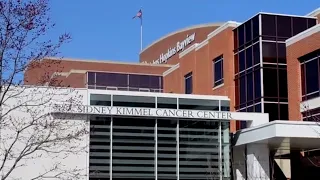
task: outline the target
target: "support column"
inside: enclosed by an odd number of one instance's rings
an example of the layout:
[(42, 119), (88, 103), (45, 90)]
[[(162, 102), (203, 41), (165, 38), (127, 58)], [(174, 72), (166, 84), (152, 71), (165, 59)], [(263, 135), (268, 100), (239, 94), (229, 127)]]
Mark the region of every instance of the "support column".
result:
[(269, 148), (267, 144), (248, 144), (246, 150), (246, 163), (247, 179), (250, 180), (270, 180), (270, 166), (269, 160), (270, 162), (269, 153)]
[(110, 163), (109, 168), (110, 168), (109, 170), (110, 180), (112, 180), (112, 176), (113, 176), (112, 174), (113, 170), (112, 166), (113, 162), (112, 164), (113, 160), (112, 158), (113, 156), (113, 146), (112, 148), (113, 144), (113, 117), (111, 117), (110, 128)]
[(157, 128), (158, 130), (157, 123), (157, 119), (155, 119), (155, 126), (154, 130), (155, 134), (154, 133), (155, 137), (154, 136), (155, 144), (155, 157), (154, 161), (155, 175), (155, 180), (158, 180), (158, 161), (157, 163), (158, 157), (158, 151), (157, 153), (158, 149), (158, 137)]

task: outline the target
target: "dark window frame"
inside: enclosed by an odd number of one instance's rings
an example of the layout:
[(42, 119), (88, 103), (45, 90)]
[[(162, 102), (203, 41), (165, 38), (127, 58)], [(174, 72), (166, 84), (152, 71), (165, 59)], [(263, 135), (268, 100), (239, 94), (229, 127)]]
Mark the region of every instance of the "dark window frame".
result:
[[(187, 73), (184, 77), (185, 90), (185, 94), (192, 94), (193, 92), (193, 81), (192, 76), (193, 76), (192, 72), (188, 72), (190, 73)], [(190, 80), (191, 79), (190, 85), (190, 89), (188, 89), (187, 85), (187, 81)]]
[[(275, 96), (266, 96), (266, 94), (268, 86), (266, 82), (271, 82), (269, 78), (269, 80), (265, 78), (264, 77), (264, 83), (263, 81), (264, 87), (263, 85), (264, 91), (263, 99), (264, 97), (265, 101), (274, 102), (288, 102), (288, 87), (287, 85), (285, 89), (283, 86), (280, 90), (280, 86), (284, 85), (283, 84), (283, 82), (280, 82), (280, 71), (285, 71), (287, 73), (285, 65), (284, 67), (276, 65), (270, 64), (267, 65), (269, 66), (264, 65), (262, 69), (263, 71), (263, 76), (265, 77), (265, 70), (271, 70), (271, 69), (276, 71), (276, 78), (275, 78), (277, 81), (277, 91)], [(282, 90), (286, 90), (287, 93), (285, 94), (286, 96), (284, 97), (282, 97), (279, 95), (284, 93), (279, 91), (284, 91)], [(287, 80), (284, 82), (287, 83)], [(275, 87), (271, 87), (272, 89)]]
[[(247, 69), (239, 74), (236, 75), (234, 80), (235, 82), (235, 98), (236, 96), (235, 105), (235, 109), (240, 109), (245, 108), (252, 105), (253, 104), (257, 104), (255, 103), (261, 102), (262, 95), (261, 92), (261, 67), (260, 65), (256, 65), (252, 67), (248, 69)], [(252, 97), (253, 96), (252, 100), (248, 101), (247, 97), (248, 89), (246, 88), (250, 87), (246, 84), (248, 84), (248, 75), (251, 74), (252, 74), (252, 86), (251, 92), (253, 93)], [(241, 84), (240, 79), (243, 78), (244, 76), (245, 82), (245, 87), (244, 85), (245, 91), (244, 90), (245, 98), (244, 103), (241, 103)], [(259, 90), (260, 94), (257, 94), (257, 90)], [(257, 82), (258, 80), (258, 84), (256, 84)]]
[[(302, 101), (308, 100), (311, 99), (318, 97), (320, 97), (320, 49), (317, 50), (298, 58), (299, 62), (300, 60), (301, 78), (301, 88), (302, 94), (301, 92), (302, 97)], [(313, 91), (308, 93), (308, 83), (309, 81), (312, 85), (314, 82), (315, 81), (310, 82), (310, 81), (307, 77), (307, 63), (314, 62), (317, 61), (318, 69), (318, 90)]]
[[(224, 61), (223, 55), (221, 55), (217, 57), (213, 60), (213, 87), (220, 86), (218, 85), (223, 85), (224, 83), (224, 69), (223, 71), (224, 63), (223, 65)], [(220, 76), (221, 77), (217, 76), (217, 74), (216, 70), (219, 69), (220, 71)]]

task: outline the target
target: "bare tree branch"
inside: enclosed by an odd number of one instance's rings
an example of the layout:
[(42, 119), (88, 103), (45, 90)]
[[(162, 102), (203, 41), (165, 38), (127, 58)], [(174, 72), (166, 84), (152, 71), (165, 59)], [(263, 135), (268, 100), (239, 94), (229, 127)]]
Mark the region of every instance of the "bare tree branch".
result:
[[(57, 72), (64, 70), (60, 60), (48, 61), (43, 59), (48, 56), (55, 56), (59, 54), (59, 48), (71, 39), (69, 34), (63, 34), (57, 38), (49, 37), (48, 34), (55, 25), (51, 20), (49, 15), (50, 9), (49, 4), (49, 0), (0, 0), (0, 112), (0, 179), (3, 180), (24, 178), (29, 174), (19, 174), (21, 169), (27, 169), (33, 161), (50, 159), (49, 163), (43, 164), (38, 173), (29, 179), (48, 179), (52, 178), (61, 179), (80, 179), (84, 171), (82, 167), (76, 165), (73, 167), (66, 166), (62, 161), (70, 157), (86, 151), (86, 145), (81, 144), (88, 133), (88, 126), (86, 121), (73, 121), (63, 117), (55, 118), (48, 111), (55, 102), (61, 100), (61, 103), (72, 104), (81, 103), (82, 99), (81, 95), (77, 94), (75, 90), (61, 88), (61, 82), (56, 78), (52, 78), (52, 68)], [(31, 84), (38, 85), (50, 84), (56, 87), (34, 87), (23, 85), (33, 78)], [(33, 74), (24, 74), (39, 69), (42, 71), (42, 76), (38, 77)], [(68, 97), (64, 100), (62, 97)]]

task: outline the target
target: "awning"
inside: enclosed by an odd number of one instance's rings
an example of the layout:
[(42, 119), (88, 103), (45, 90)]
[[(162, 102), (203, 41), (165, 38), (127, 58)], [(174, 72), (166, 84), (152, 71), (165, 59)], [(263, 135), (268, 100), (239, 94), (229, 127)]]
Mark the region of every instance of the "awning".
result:
[(255, 143), (259, 143), (268, 144), (270, 150), (297, 150), (306, 151), (320, 148), (320, 124), (316, 122), (292, 121), (286, 121), (277, 120), (268, 123), (245, 129), (238, 131), (235, 135), (234, 142), (234, 146), (240, 146)]

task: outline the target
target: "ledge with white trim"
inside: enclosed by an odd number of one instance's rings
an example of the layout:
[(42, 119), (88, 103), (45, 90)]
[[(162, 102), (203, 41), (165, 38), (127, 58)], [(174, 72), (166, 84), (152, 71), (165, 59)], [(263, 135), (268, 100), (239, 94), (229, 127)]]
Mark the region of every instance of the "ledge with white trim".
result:
[(320, 32), (320, 24), (318, 24), (314, 26), (294, 36), (286, 40), (286, 46), (289, 46), (295, 43), (312, 35), (316, 33)]
[(320, 140), (320, 125), (316, 122), (290, 121), (286, 120), (286, 121), (277, 120), (269, 123), (264, 124), (244, 129), (237, 132), (235, 140), (235, 146), (239, 146), (249, 144), (268, 144), (269, 148), (275, 150), (280, 150), (278, 149), (287, 150), (311, 150), (319, 148)]

